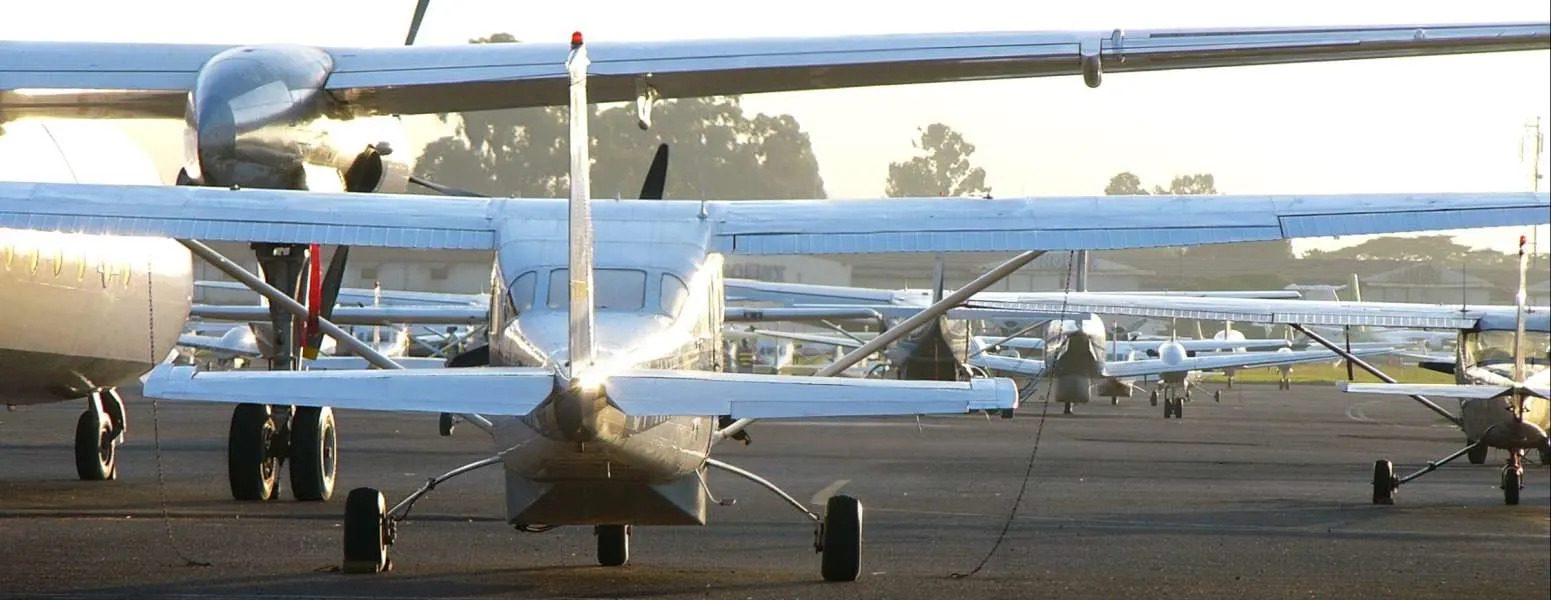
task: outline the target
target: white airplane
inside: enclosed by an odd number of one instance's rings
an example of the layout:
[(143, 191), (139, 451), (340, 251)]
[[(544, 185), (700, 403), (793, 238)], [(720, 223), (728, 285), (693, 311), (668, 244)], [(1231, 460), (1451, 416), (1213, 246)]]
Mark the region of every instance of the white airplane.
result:
[(1508, 455), (1499, 480), (1506, 505), (1518, 505), (1523, 482), (1525, 452), (1537, 450), (1541, 464), (1551, 464), (1551, 445), (1546, 432), (1551, 426), (1551, 316), (1543, 306), (1532, 316), (1527, 305), (1525, 288), (1528, 257), (1525, 251), (1526, 239), (1519, 237), (1519, 281), (1511, 330), (1503, 318), (1460, 334), (1454, 384), (1344, 383), (1343, 390), (1356, 393), (1453, 396), (1461, 399), (1462, 428), (1468, 441), (1465, 447), (1411, 475), (1397, 478), (1390, 460), (1376, 460), (1373, 481), (1373, 503), (1392, 504), (1397, 487), (1464, 455), (1474, 464), (1484, 463), (1488, 448), (1504, 449)]
[[(623, 564), (631, 523), (703, 523), (706, 467), (730, 467), (707, 456), (712, 440), (734, 434), (749, 418), (1010, 410), (1016, 401), (1009, 381), (983, 380), (967, 383), (801, 380), (663, 368), (715, 369), (720, 328), (720, 253), (1067, 250), (1280, 239), (1289, 235), (1346, 234), (1525, 224), (1551, 207), (1544, 194), (1478, 194), (1102, 198), (963, 200), (923, 199), (772, 202), (587, 202), (585, 119), (573, 119), (573, 198), (567, 201), (318, 194), (257, 189), (133, 187), (0, 183), (0, 226), (84, 235), (172, 236), (234, 274), (241, 269), (190, 238), (290, 245), (313, 243), (497, 250), (498, 256), (490, 360), (508, 367), (420, 372), (194, 372), (164, 367), (147, 382), (150, 395), (240, 403), (233, 424), (272, 429), (269, 401), (308, 409), (300, 429), (333, 429), (327, 406), (467, 414), (490, 426), (499, 454), (452, 471), (438, 481), (479, 467), (503, 463), (508, 473), (508, 518), (516, 524), (597, 524), (601, 562)], [(551, 103), (544, 95), (569, 79), (573, 115), (585, 111), (585, 64), (578, 35), (563, 78), (548, 77), (550, 45), (524, 44), (517, 52), (538, 60), (521, 79), (497, 67), (476, 78), (464, 66), (493, 57), (516, 59), (503, 48), (461, 48), (450, 53), (353, 51), (337, 55), (300, 48), (34, 47), (15, 56), (28, 68), (21, 81), (138, 90), (145, 108), (167, 97), (134, 70), (114, 70), (144, 62), (162, 67), (157, 82), (181, 99), (196, 83), (267, 65), (264, 57), (298, 58), (277, 82), (287, 95), (269, 108), (390, 99), (431, 103), (448, 95), (496, 101), (461, 84)], [(812, 75), (828, 85), (1078, 71), (1048, 63), (1052, 47), (962, 45), (943, 37), (846, 39), (847, 52), (828, 53), (808, 42), (768, 43), (742, 61), (707, 55), (703, 44), (657, 46), (633, 60), (603, 62), (605, 91), (636, 83), (633, 69), (652, 69), (654, 86), (700, 82), (700, 94), (784, 88)], [(1240, 34), (1269, 42), (1246, 54), (1228, 50), (1242, 64), (1297, 57), (1352, 58), (1435, 49), (1544, 47), (1551, 27), (1531, 25), (1522, 36), (1496, 29), (1460, 47), (1431, 42), (1411, 29), (1382, 31), (1363, 49), (1350, 46), (1355, 30), (1341, 30), (1340, 44), (1286, 43), (1308, 31)], [(374, 489), (352, 491), (346, 514), (346, 564), (350, 569), (381, 570), (397, 523), (432, 484), (389, 510)], [(817, 523), (826, 579), (855, 579), (859, 565), (861, 510), (856, 500), (837, 495), (822, 518), (793, 503)], [(1132, 68), (1220, 65), (1229, 33), (1211, 32), (1193, 55), (1183, 38), (1173, 37), (1148, 62), (1117, 34), (1081, 63), (1094, 84), (1100, 68), (1126, 54)], [(1028, 251), (920, 315), (925, 321), (1039, 254)], [(232, 133), (231, 111), (195, 112), (200, 134)], [(221, 172), (236, 145), (201, 145), (206, 177)], [(320, 317), (321, 329), (383, 367), (395, 365)], [(260, 279), (243, 279), (285, 311), (305, 316), (306, 309)], [(274, 487), (273, 457), (257, 444), (253, 487)], [(444, 69), (379, 70), (387, 59), (443, 60)], [(244, 118), (305, 120), (307, 112), (245, 111)], [(303, 442), (329, 443), (333, 436), (304, 435), (291, 441), (303, 451), (329, 455)], [(114, 50), (113, 73), (80, 60)], [(710, 416), (745, 417), (713, 434)], [(857, 41), (873, 45), (875, 54), (853, 52)], [(671, 57), (676, 47), (702, 59)], [(594, 245), (605, 268), (592, 269)], [(195, 88), (193, 106), (210, 105)], [(236, 96), (216, 94), (219, 108)], [(633, 44), (615, 56), (643, 51)], [(597, 238), (588, 227), (597, 212)]]

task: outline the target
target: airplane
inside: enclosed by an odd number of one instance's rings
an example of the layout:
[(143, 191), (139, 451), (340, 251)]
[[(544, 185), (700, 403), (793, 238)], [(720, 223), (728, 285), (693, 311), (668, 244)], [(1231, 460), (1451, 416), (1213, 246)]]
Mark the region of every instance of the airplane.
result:
[(1543, 308), (1532, 315), (1527, 304), (1525, 288), (1528, 259), (1525, 236), (1520, 236), (1518, 290), (1513, 318), (1484, 319), (1476, 328), (1459, 332), (1455, 384), (1343, 383), (1342, 390), (1353, 393), (1454, 396), (1460, 398), (1462, 423), (1467, 446), (1405, 477), (1396, 477), (1393, 463), (1385, 459), (1374, 462), (1373, 504), (1393, 504), (1395, 492), (1402, 485), (1466, 454), (1472, 464), (1484, 464), (1488, 448), (1505, 449), (1508, 455), (1499, 478), (1506, 505), (1518, 505), (1523, 484), (1525, 452), (1537, 450), (1541, 464), (1551, 464), (1551, 445), (1546, 432), (1551, 426), (1551, 315)]
[[(319, 316), (318, 328), (385, 370), (315, 372), (197, 372), (192, 367), (159, 366), (145, 380), (148, 397), (238, 403), (238, 411), (264, 414), (274, 401), (300, 407), (461, 413), (487, 426), (497, 449), (493, 456), (450, 470), (389, 509), (380, 491), (358, 487), (345, 501), (345, 570), (377, 573), (388, 566), (387, 550), (413, 503), (444, 481), (474, 469), (501, 464), (507, 476), (507, 521), (529, 530), (567, 524), (595, 526), (600, 564), (624, 564), (633, 524), (702, 524), (708, 496), (705, 469), (720, 468), (777, 492), (812, 522), (825, 580), (854, 580), (859, 573), (863, 510), (854, 497), (834, 496), (820, 517), (764, 479), (710, 457), (712, 446), (759, 418), (1012, 411), (1017, 391), (1006, 379), (935, 382), (765, 376), (721, 372), (721, 256), (825, 252), (1016, 251), (1021, 253), (818, 373), (830, 376), (930, 321), (1046, 251), (1278, 239), (1291, 234), (1315, 235), (1535, 222), (1551, 205), (1543, 194), (1354, 195), (1278, 197), (1169, 197), (964, 200), (910, 199), (779, 201), (589, 201), (587, 118), (587, 49), (577, 33), (567, 58), (572, 169), (570, 199), (506, 199), (314, 193), (283, 190), (0, 183), (0, 227), (173, 238), (294, 315), (307, 316), (307, 307), (192, 238), (277, 244), (320, 243), (496, 251), (486, 368), (406, 371)], [(712, 428), (721, 415), (737, 419), (728, 427)]]
[[(419, 2), (403, 48), (326, 48), (292, 45), (204, 45), (0, 41), (0, 118), (180, 118), (186, 123), (186, 163), (177, 176), (179, 184), (224, 188), (315, 189), (308, 166), (332, 167), (338, 174), (329, 184), (353, 192), (396, 191), (412, 183), (458, 196), (459, 190), (410, 176), (403, 154), (378, 141), (403, 139), (395, 115), (560, 105), (567, 101), (568, 74), (559, 66), (570, 52), (568, 44), (525, 43), (436, 47), (412, 45), (428, 0)], [(650, 126), (652, 105), (662, 98), (1079, 74), (1090, 88), (1101, 84), (1103, 73), (1486, 52), (1541, 50), (1551, 47), (1551, 23), (1513, 23), (1497, 25), (1468, 25), (934, 34), (793, 39), (635, 42), (596, 45), (595, 102), (634, 101), (641, 126)], [(102, 327), (96, 343), (4, 343), (6, 348), (25, 353), (30, 384), (6, 399), (63, 391), (92, 398), (82, 428), (100, 428), (104, 446), (121, 437), (123, 408), (113, 389), (157, 362), (109, 350), (148, 339), (158, 352), (172, 348), (185, 309), (173, 301), (187, 296), (189, 252), (165, 240), (146, 245), (119, 236), (57, 231), (43, 234), (40, 252), (103, 247), (143, 278), (165, 286), (149, 296), (167, 302), (155, 309), (161, 328)], [(304, 407), (300, 416), (282, 408), (267, 414), (234, 410), (229, 446), (309, 447), (332, 444), (332, 415)], [(325, 297), (338, 288), (338, 277), (324, 277), (314, 261), (316, 240), (288, 235), (286, 243), (264, 243), (253, 248), (266, 282), (294, 297)], [(130, 324), (128, 304), (107, 309), (102, 298), (83, 297), (8, 315), (23, 324), (68, 322), (79, 309)], [(271, 306), (275, 370), (295, 367), (294, 357), (314, 351), (322, 336), (293, 326), (291, 314)], [(314, 465), (289, 457), (313, 500), (332, 494), (333, 467), (313, 452)], [(249, 458), (232, 458), (233, 497), (258, 501), (272, 497), (267, 491), (235, 483), (260, 477), (264, 462)], [(33, 235), (0, 228), (0, 246), (9, 247)], [(327, 272), (342, 274), (346, 252), (338, 251)], [(91, 454), (87, 436), (78, 435), (77, 459)], [(1244, 239), (1259, 239), (1267, 233), (1244, 231)], [(33, 294), (32, 289), (12, 285), (17, 295)]]

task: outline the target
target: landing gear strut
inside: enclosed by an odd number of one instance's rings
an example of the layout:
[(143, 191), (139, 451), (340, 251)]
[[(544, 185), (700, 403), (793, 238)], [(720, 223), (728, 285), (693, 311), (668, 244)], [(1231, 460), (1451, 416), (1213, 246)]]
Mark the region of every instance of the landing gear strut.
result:
[(347, 573), (377, 573), (389, 570), (392, 565), (388, 549), (395, 541), (398, 523), (407, 518), (414, 504), (441, 483), (465, 473), (502, 462), (502, 457), (497, 455), (464, 465), (431, 479), (390, 509), (383, 494), (376, 489), (363, 487), (351, 490), (347, 498), (344, 522), (344, 552), (343, 571)]
[(774, 484), (751, 472), (715, 459), (706, 459), (706, 465), (732, 473), (764, 487), (781, 498), (816, 524), (814, 550), (821, 554), (821, 574), (826, 581), (854, 581), (859, 575), (863, 520), (863, 509), (861, 503), (853, 497), (842, 495), (831, 496), (826, 502), (826, 509), (824, 517), (815, 514)]
[(111, 480), (117, 477), (116, 447), (123, 442), (127, 426), (126, 414), (122, 400), (115, 390), (107, 389), (92, 393), (88, 398), (88, 407), (80, 416), (77, 423), (74, 448), (78, 477), (82, 480), (91, 481)]

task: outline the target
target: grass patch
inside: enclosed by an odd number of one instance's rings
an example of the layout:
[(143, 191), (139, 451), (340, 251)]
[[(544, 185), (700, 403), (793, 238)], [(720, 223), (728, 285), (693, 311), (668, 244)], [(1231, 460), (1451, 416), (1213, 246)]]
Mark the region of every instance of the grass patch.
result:
[[(1293, 384), (1330, 384), (1347, 380), (1345, 364), (1335, 365), (1325, 362), (1294, 365), (1290, 378)], [(1387, 364), (1381, 362), (1375, 364), (1380, 370), (1395, 378), (1401, 383), (1430, 383), (1455, 384), (1454, 376), (1409, 365)], [(1234, 378), (1235, 383), (1276, 383), (1281, 377), (1278, 369), (1260, 367), (1238, 371)], [(1382, 382), (1377, 378), (1354, 366), (1355, 382)], [(1210, 383), (1226, 383), (1226, 377), (1220, 374), (1210, 374), (1204, 380)]]

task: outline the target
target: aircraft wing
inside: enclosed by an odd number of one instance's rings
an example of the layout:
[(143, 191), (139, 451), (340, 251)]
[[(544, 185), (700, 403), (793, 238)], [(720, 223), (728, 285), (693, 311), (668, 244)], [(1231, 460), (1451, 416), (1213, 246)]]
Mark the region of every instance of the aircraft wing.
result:
[[(307, 370), (320, 371), (366, 370), (373, 368), (363, 357), (355, 356), (321, 356), (315, 359), (305, 360)], [(401, 357), (392, 357), (393, 361), (406, 369), (445, 369), (446, 359), (426, 357)]]
[[(1512, 318), (1515, 309), (1511, 306), (1470, 306), (1397, 303), (1166, 297), (1152, 296), (1110, 296), (1087, 293), (1071, 293), (1062, 301), (1014, 302), (975, 302), (976, 307), (1054, 311), (1064, 307), (1067, 311), (1158, 318), (1182, 318), (1262, 323), (1318, 325), (1360, 325), (1460, 329), (1473, 328), (1482, 318)], [(1530, 317), (1544, 323), (1548, 313), (1546, 307), (1536, 307)], [(1543, 223), (1547, 216), (1543, 214), (1539, 217)]]
[[(776, 321), (799, 322), (817, 322), (829, 320), (895, 320), (908, 318), (922, 311), (926, 306), (845, 304), (839, 305), (801, 305), (777, 307), (726, 307), (724, 317), (727, 322), (771, 322)], [(1046, 320), (1060, 316), (1053, 313), (1044, 313), (1015, 309), (979, 308), (960, 307), (949, 310), (947, 317), (956, 320)]]
[(257, 357), (262, 356), (253, 345), (246, 347), (226, 344), (224, 338), (194, 334), (181, 334), (176, 342), (179, 346), (225, 353), (249, 357)]
[(981, 352), (970, 357), (966, 362), (971, 365), (986, 369), (993, 372), (1028, 377), (1037, 377), (1042, 375), (1046, 368), (1045, 362), (1041, 360), (1011, 357)]
[[(477, 305), (481, 306), (488, 305), (489, 294), (470, 294), (392, 290), (388, 289), (378, 290), (359, 288), (340, 288), (338, 292), (338, 304), (373, 305), (379, 298), (384, 304), (420, 305), (447, 305), (462, 306)], [(246, 293), (258, 297), (257, 293), (242, 283), (229, 281), (214, 281), (207, 280), (194, 282), (195, 287)]]
[(163, 364), (155, 368), (145, 379), (144, 396), (160, 399), (230, 403), (266, 403), (282, 396), (291, 405), (386, 411), (470, 413), (490, 415), (522, 416), (529, 413), (549, 396), (555, 383), (552, 372), (543, 368), (489, 367), (463, 369), (302, 371), (242, 371), (198, 372), (192, 367), (179, 367)]
[[(1336, 360), (1341, 357), (1328, 350), (1305, 350), (1301, 351), (1214, 354), (1184, 358), (1176, 361), (1166, 361), (1160, 358), (1129, 361), (1110, 361), (1105, 364), (1104, 375), (1111, 377), (1137, 377), (1191, 371), (1207, 371), (1234, 368), (1259, 367), (1296, 364), (1300, 363)], [(1352, 354), (1360, 356), (1384, 354), (1390, 351), (1383, 349), (1354, 350)]]
[(612, 375), (603, 385), (610, 400), (626, 414), (640, 416), (730, 415), (734, 418), (790, 418), (935, 414), (961, 414), (975, 410), (1009, 410), (1018, 407), (1016, 386), (1009, 380), (1000, 378), (980, 378), (965, 382), (904, 381), (875, 379), (858, 379), (657, 370), (635, 370)]
[(766, 337), (804, 342), (830, 345), (853, 349), (860, 348), (864, 343), (853, 339), (841, 336), (833, 336), (795, 332), (790, 332), (766, 330), (750, 330), (745, 333)]
[[(1274, 339), (1252, 339), (1230, 340), (1202, 339), (1187, 339), (1174, 341), (1187, 351), (1216, 351), (1242, 349), (1269, 349), (1280, 348), (1290, 346), (1286, 340)], [(1106, 348), (1112, 351), (1125, 352), (1144, 352), (1155, 351), (1169, 340), (1136, 340), (1112, 342), (1106, 343)]]
[[(1546, 193), (1482, 193), (1478, 194), (1348, 194), (1277, 196), (1099, 196), (1054, 198), (735, 201), (703, 202), (625, 201), (593, 202), (593, 215), (598, 224), (636, 222), (645, 217), (706, 214), (714, 250), (742, 255), (1112, 249), (1272, 240), (1286, 238), (1542, 224), (1551, 206)], [(501, 227), (510, 236), (530, 234), (526, 222), (564, 222), (565, 200), (496, 199), (162, 186), (126, 186), (0, 182), (0, 227), (225, 241), (338, 244), (439, 249), (493, 249)], [(1023, 306), (988, 307), (1040, 312), (1073, 312), (1076, 306), (1033, 309)], [(1234, 299), (1170, 298), (1174, 301), (1227, 302)], [(1115, 303), (1149, 297), (1113, 296)]]
[[(630, 101), (647, 85), (663, 98), (690, 97), (846, 87), (1084, 74), (1089, 85), (1098, 85), (1102, 73), (1543, 49), (1551, 45), (1551, 25), (1544, 23), (1352, 27), (967, 33), (646, 42), (589, 42), (589, 95), (594, 102)], [(554, 106), (566, 103), (565, 42), (369, 48), (322, 48), (330, 73), (323, 88), (353, 114), (439, 113), (531, 106)], [(180, 116), (203, 63), (230, 46), (164, 44), (0, 42), (0, 105), (8, 114), (42, 116)], [(16, 90), (48, 90), (48, 94), (20, 93)]]
[[(336, 306), (329, 320), (339, 325), (384, 325), (407, 324), (440, 325), (471, 325), (488, 323), (488, 309), (483, 306), (415, 306), (384, 305), (380, 306)], [(246, 322), (267, 322), (269, 318), (269, 307), (258, 305), (212, 305), (198, 304), (191, 307), (190, 316), (210, 320), (220, 320)]]

